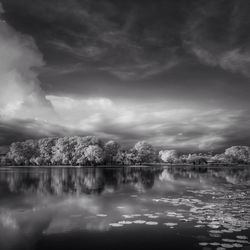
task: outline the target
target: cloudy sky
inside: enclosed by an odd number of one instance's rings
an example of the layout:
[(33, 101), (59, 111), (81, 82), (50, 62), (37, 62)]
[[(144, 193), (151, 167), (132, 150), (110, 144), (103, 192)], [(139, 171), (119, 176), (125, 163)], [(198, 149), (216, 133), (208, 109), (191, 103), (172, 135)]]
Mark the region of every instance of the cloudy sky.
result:
[(232, 145), (250, 145), (250, 25), (250, 1), (246, 0), (142, 0), (96, 0), (0, 0), (0, 145), (7, 145), (13, 141), (48, 136), (75, 135), (97, 135), (104, 139), (109, 138), (116, 139), (126, 144), (132, 144), (139, 140), (146, 140), (154, 145), (183, 150), (219, 150)]

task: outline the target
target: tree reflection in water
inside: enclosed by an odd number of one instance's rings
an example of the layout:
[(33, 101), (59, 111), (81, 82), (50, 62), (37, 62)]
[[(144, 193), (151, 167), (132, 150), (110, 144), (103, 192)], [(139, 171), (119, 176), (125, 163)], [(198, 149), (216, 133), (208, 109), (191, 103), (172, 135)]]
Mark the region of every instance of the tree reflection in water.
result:
[[(133, 247), (135, 243), (134, 235), (142, 235), (135, 240), (142, 243), (145, 249), (154, 249), (153, 246), (160, 240), (166, 244), (171, 245), (171, 249), (185, 247), (189, 249), (198, 249), (206, 246), (227, 248), (242, 247), (249, 245), (247, 236), (250, 232), (250, 169), (246, 168), (238, 169), (229, 168), (217, 169), (188, 170), (183, 168), (159, 168), (143, 167), (139, 168), (43, 168), (32, 169), (26, 168), (0, 170), (0, 249), (29, 249), (47, 249), (47, 237), (55, 235), (63, 237), (56, 247), (63, 249), (64, 245), (60, 245), (61, 241), (75, 249), (85, 247), (87, 237), (99, 237), (98, 232), (103, 232), (102, 241), (94, 240), (91, 244), (91, 249), (98, 249), (102, 246), (112, 250), (109, 239), (123, 241), (124, 250)], [(80, 232), (76, 247), (71, 245), (75, 242), (65, 239), (76, 232)], [(116, 237), (120, 230), (126, 230), (126, 234)]]
[(4, 171), (0, 171), (0, 179), (1, 185), (7, 187), (9, 192), (20, 193), (30, 192), (56, 195), (69, 194), (81, 194), (102, 193), (107, 188), (111, 188), (115, 190), (119, 188), (119, 185), (130, 184), (139, 187), (142, 189), (148, 189), (153, 187), (155, 178), (160, 174), (162, 170), (151, 168), (120, 168), (116, 169), (92, 168), (83, 168), (79, 169), (71, 168), (48, 168), (36, 170), (15, 169)]

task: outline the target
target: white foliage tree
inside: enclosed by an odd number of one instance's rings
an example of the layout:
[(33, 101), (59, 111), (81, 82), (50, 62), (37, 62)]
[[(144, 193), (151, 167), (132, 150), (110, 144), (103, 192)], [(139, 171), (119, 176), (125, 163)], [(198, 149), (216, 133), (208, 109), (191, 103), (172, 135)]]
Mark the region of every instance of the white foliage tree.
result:
[(139, 163), (149, 163), (154, 161), (155, 159), (155, 150), (153, 146), (145, 141), (140, 141), (135, 144), (134, 149), (136, 153), (136, 161)]
[(178, 161), (178, 155), (176, 150), (162, 150), (159, 152), (159, 156), (162, 161), (168, 163), (174, 163)]
[(104, 156), (103, 151), (101, 147), (97, 145), (90, 145), (84, 149), (84, 155), (87, 161), (90, 165), (94, 165), (102, 163), (104, 159)]
[(246, 163), (250, 162), (250, 147), (246, 146), (233, 146), (225, 150), (225, 155), (230, 158), (232, 162), (242, 163)]

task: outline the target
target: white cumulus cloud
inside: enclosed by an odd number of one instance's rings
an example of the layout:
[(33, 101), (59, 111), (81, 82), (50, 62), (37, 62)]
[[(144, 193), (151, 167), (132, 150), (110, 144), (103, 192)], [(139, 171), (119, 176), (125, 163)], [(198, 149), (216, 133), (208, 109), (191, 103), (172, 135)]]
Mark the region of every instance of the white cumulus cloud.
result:
[(49, 101), (45, 99), (45, 94), (41, 88), (35, 69), (43, 66), (44, 64), (43, 58), (34, 41), (30, 36), (22, 34), (16, 31), (7, 23), (3, 19), (1, 15), (4, 11), (0, 4), (0, 115), (3, 117), (14, 117), (27, 118), (34, 117), (34, 115), (44, 116), (51, 112), (51, 105)]

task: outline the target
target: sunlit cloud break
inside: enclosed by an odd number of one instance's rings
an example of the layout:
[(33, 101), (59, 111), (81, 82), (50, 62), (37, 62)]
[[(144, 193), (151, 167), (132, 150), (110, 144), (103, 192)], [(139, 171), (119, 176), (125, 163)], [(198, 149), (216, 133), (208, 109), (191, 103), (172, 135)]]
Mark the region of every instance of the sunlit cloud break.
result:
[[(141, 105), (137, 103), (118, 103), (107, 98), (89, 98), (83, 99), (60, 96), (47, 95), (46, 98), (51, 104), (57, 118), (52, 121), (50, 115), (38, 117), (29, 117), (34, 119), (34, 129), (37, 129), (37, 124), (53, 132), (54, 127), (56, 134), (70, 133), (75, 130), (77, 134), (93, 134), (105, 138), (117, 139), (126, 143), (133, 143), (140, 139), (145, 139), (157, 146), (164, 146), (178, 148), (186, 148), (204, 150), (210, 150), (222, 147), (227, 141), (229, 135), (224, 131), (230, 131), (234, 134), (238, 133), (237, 124), (244, 114), (241, 110), (230, 111), (220, 109), (208, 111), (202, 108), (190, 108), (166, 109), (166, 104), (162, 103), (151, 105)], [(61, 125), (59, 130), (55, 125)], [(28, 123), (32, 130), (32, 124)]]

